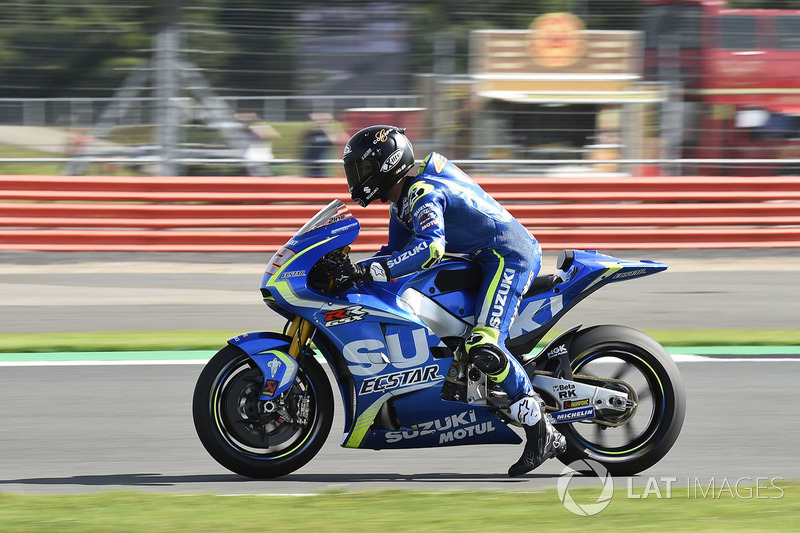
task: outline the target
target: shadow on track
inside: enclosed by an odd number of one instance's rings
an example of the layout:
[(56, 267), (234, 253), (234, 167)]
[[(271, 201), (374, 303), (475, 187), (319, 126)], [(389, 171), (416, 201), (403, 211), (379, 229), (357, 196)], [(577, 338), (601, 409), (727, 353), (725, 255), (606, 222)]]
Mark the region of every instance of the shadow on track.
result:
[(465, 474), (443, 473), (410, 474), (388, 473), (350, 474), (292, 474), (275, 479), (254, 479), (232, 474), (198, 475), (165, 475), (153, 473), (133, 473), (129, 474), (89, 475), (62, 477), (47, 477), (0, 480), (0, 486), (16, 484), (31, 485), (72, 485), (95, 486), (163, 486), (196, 485), (222, 483), (298, 483), (321, 484), (386, 482), (444, 483), (461, 482), (496, 482), (517, 483), (532, 479), (556, 479), (559, 475), (547, 474), (532, 474), (519, 478), (509, 478), (504, 474)]

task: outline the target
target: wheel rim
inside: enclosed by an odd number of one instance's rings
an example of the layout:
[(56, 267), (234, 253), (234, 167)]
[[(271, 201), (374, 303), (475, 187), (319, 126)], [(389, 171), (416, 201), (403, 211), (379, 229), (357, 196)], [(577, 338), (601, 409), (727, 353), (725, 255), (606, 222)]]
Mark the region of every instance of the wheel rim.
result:
[(243, 356), (232, 361), (221, 370), (211, 392), (209, 406), (219, 434), (226, 443), (240, 453), (259, 460), (274, 460), (296, 452), (307, 444), (315, 426), (318, 414), (313, 386), (301, 368), (292, 386), (273, 401), (264, 401), (259, 399), (263, 384), (262, 373), (249, 357)]
[(592, 421), (577, 422), (560, 426), (563, 432), (588, 450), (604, 457), (604, 460), (629, 459), (631, 455), (639, 455), (650, 449), (654, 444), (665, 417), (667, 408), (667, 396), (662, 382), (653, 367), (639, 355), (624, 349), (603, 349), (578, 357), (573, 363), (573, 373), (593, 376), (599, 378), (609, 378), (623, 380), (636, 392), (637, 404), (632, 414), (617, 427), (602, 425)]

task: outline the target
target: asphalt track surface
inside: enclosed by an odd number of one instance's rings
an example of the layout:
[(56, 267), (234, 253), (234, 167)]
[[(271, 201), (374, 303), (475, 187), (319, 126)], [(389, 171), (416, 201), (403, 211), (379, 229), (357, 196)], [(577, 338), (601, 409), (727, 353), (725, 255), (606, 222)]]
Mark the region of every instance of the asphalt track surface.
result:
[[(211, 330), (252, 331), (282, 329), (284, 321), (263, 304), (258, 288), (269, 254), (164, 254), (0, 252), (0, 333), (107, 331)], [(581, 302), (555, 326), (563, 330), (575, 324), (617, 323), (640, 329), (795, 329), (800, 321), (800, 249), (775, 249), (771, 250), (645, 251), (606, 252), (628, 259), (650, 259), (666, 262), (670, 269), (656, 275), (608, 285)], [(555, 253), (545, 253), (541, 273), (555, 272)]]
[[(526, 477), (511, 480), (504, 473), (522, 449), (514, 446), (470, 446), (425, 450), (391, 451), (348, 450), (339, 447), (342, 418), (338, 409), (331, 436), (319, 455), (302, 469), (279, 480), (250, 480), (231, 473), (215, 463), (197, 441), (191, 421), (191, 395), (201, 364), (156, 364), (2, 366), (0, 375), (0, 492), (48, 494), (125, 490), (177, 493), (260, 494), (308, 494), (330, 489), (499, 490), (529, 491), (556, 487), (564, 465), (552, 460)], [(281, 325), (262, 304), (257, 290), (265, 258), (261, 256), (223, 256), (1, 253), (0, 258), (0, 319), (4, 333), (197, 329), (269, 330)], [(674, 478), (672, 488), (717, 482), (769, 485), (771, 479), (800, 480), (800, 463), (795, 459), (800, 433), (797, 423), (796, 390), (800, 369), (800, 355), (775, 357), (748, 357), (741, 361), (693, 359), (678, 363), (687, 389), (688, 407), (683, 431), (673, 450), (654, 467), (631, 480), (635, 492), (650, 483)], [(567, 315), (568, 323), (620, 323), (643, 329), (708, 328), (796, 328), (800, 312), (797, 289), (800, 278), (800, 254), (793, 250), (767, 252), (617, 253), (621, 257), (658, 259), (672, 264), (667, 273), (604, 288)], [(574, 480), (592, 486), (594, 480)]]

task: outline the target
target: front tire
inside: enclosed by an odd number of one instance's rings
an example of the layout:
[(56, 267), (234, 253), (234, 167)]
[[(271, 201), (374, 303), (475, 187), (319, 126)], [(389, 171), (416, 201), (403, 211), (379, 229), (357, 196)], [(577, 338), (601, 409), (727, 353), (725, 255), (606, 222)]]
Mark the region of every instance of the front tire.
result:
[(582, 459), (591, 459), (601, 463), (613, 476), (631, 476), (649, 468), (666, 455), (678, 438), (685, 416), (685, 397), (684, 386), (675, 363), (661, 345), (643, 333), (627, 327), (603, 325), (578, 332), (570, 346), (570, 360), (573, 373), (609, 379), (608, 387), (620, 387), (619, 380), (628, 383), (635, 393), (638, 405), (628, 416), (605, 420), (605, 424), (589, 421), (560, 424), (556, 427), (567, 439), (566, 451), (558, 457), (565, 465)]
[(254, 478), (273, 478), (285, 475), (300, 468), (313, 458), (326, 440), (331, 428), (334, 408), (333, 397), (329, 381), (322, 366), (310, 355), (301, 357), (300, 369), (292, 387), (272, 401), (259, 400), (264, 381), (262, 374), (253, 360), (239, 347), (228, 345), (217, 353), (202, 371), (195, 388), (193, 399), (193, 419), (198, 436), (209, 454), (223, 466), (241, 475)]

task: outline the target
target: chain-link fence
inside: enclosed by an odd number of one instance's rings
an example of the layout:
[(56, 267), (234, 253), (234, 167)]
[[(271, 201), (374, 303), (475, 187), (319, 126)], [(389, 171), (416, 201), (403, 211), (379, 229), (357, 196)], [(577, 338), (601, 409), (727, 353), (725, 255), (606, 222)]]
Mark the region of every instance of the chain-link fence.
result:
[(220, 0), (122, 3), (82, 0), (72, 3), (16, 0), (0, 6), (0, 174), (247, 174), (261, 176), (340, 176), (340, 149), (354, 131), (369, 124), (388, 123), (406, 127), (419, 157), (436, 149), (477, 175), (663, 175), (730, 174), (768, 175), (796, 173), (800, 164), (800, 11), (789, 11), (792, 2), (765, 1), (651, 0), (448, 1), (299, 3), (286, 1)]

